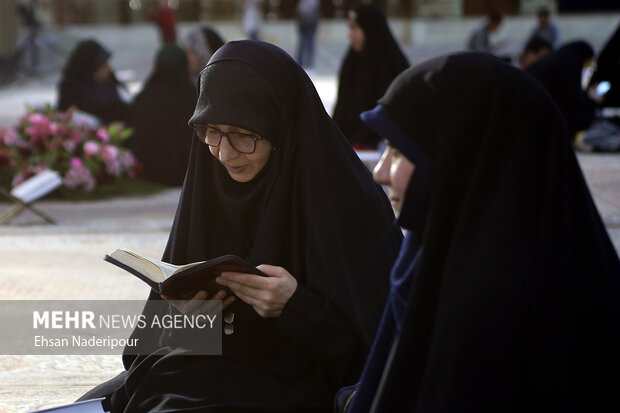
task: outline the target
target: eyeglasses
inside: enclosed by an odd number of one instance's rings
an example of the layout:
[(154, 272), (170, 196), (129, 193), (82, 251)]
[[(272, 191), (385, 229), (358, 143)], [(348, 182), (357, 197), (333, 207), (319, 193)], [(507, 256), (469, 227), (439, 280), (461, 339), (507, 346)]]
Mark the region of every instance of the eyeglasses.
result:
[(263, 138), (259, 135), (255, 134), (249, 134), (238, 132), (230, 132), (226, 133), (215, 127), (210, 125), (205, 125), (197, 124), (193, 126), (199, 139), (204, 143), (212, 147), (218, 147), (221, 143), (222, 137), (226, 137), (231, 145), (237, 152), (245, 154), (252, 154), (256, 149), (256, 142)]

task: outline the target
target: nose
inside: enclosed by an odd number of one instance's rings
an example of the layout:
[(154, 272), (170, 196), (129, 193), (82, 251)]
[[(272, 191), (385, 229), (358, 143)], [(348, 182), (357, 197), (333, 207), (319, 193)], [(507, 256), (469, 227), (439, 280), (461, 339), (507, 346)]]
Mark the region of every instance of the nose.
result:
[(385, 149), (379, 162), (373, 170), (373, 178), (376, 183), (383, 185), (389, 185), (389, 173), (391, 162), (389, 156), (389, 149)]
[(239, 156), (239, 152), (238, 152), (231, 146), (229, 141), (226, 136), (222, 136), (221, 141), (219, 147), (219, 158), (220, 162), (225, 162), (234, 159)]

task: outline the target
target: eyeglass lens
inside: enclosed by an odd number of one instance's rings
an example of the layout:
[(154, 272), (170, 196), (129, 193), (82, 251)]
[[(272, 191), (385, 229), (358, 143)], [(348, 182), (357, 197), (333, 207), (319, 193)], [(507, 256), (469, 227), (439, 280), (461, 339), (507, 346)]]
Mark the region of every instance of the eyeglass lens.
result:
[(256, 143), (256, 136), (237, 132), (222, 133), (219, 129), (202, 125), (196, 125), (196, 133), (201, 140), (210, 146), (214, 147), (220, 145), (223, 136), (227, 137), (231, 146), (237, 151), (243, 153), (251, 153), (255, 151)]

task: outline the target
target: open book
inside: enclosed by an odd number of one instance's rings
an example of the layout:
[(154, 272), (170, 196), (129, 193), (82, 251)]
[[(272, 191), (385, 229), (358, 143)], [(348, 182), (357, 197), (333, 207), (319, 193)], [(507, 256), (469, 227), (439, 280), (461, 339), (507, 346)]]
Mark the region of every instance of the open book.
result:
[(247, 273), (265, 276), (265, 274), (244, 260), (234, 255), (226, 255), (206, 261), (196, 262), (183, 265), (175, 265), (146, 257), (127, 249), (119, 248), (104, 257), (105, 260), (123, 269), (136, 276), (148, 284), (154, 291), (179, 299), (188, 299), (192, 297), (200, 290), (206, 290), (209, 297), (221, 289), (226, 290), (228, 294), (233, 294), (228, 288), (215, 282), (215, 278), (223, 272), (229, 271)]

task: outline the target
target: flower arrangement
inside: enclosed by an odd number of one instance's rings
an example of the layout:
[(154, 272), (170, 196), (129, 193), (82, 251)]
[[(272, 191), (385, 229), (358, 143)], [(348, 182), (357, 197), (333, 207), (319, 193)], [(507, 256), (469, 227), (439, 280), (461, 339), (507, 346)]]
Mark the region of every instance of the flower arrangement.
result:
[(131, 136), (132, 130), (120, 124), (112, 124), (98, 127), (87, 121), (76, 116), (72, 108), (65, 112), (57, 111), (49, 105), (43, 108), (37, 109), (27, 106), (28, 112), (18, 120), (17, 124), (6, 129), (0, 127), (0, 185), (15, 187), (25, 180), (43, 170), (50, 169), (57, 171), (63, 178), (65, 187), (74, 190), (92, 191), (97, 185), (109, 180), (126, 176), (134, 179), (139, 167), (132, 153), (122, 146), (124, 141)]

